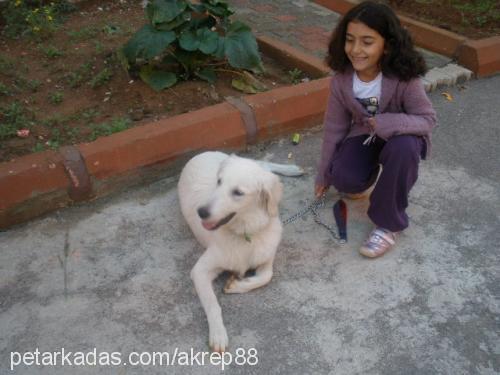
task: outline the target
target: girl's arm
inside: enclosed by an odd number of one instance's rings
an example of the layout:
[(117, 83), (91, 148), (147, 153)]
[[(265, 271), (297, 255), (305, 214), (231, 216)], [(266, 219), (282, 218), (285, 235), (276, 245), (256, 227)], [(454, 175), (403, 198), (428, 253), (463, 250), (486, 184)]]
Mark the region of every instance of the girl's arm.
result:
[(382, 138), (387, 139), (396, 135), (409, 134), (421, 136), (428, 136), (436, 123), (436, 114), (429, 99), (426, 94), (423, 83), (417, 78), (410, 81), (404, 91), (402, 100), (405, 113), (382, 113), (375, 116), (376, 125), (375, 130), (376, 134)]
[(316, 186), (327, 186), (330, 174), (330, 166), (338, 145), (345, 137), (348, 133), (351, 122), (351, 114), (346, 108), (342, 99), (340, 88), (340, 80), (335, 76), (331, 78), (330, 87), (330, 92), (327, 104), (324, 121), (324, 130), (320, 161), (316, 181)]

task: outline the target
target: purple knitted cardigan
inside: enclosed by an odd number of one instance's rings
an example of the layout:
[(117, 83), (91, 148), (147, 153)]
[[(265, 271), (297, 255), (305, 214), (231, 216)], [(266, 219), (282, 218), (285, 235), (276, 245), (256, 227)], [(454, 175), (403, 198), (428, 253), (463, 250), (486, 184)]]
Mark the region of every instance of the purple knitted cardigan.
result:
[[(386, 140), (395, 135), (409, 134), (421, 136), (425, 139), (426, 146), (421, 156), (425, 160), (426, 151), (430, 152), (431, 144), (431, 131), (436, 123), (436, 114), (419, 78), (415, 78), (409, 81), (404, 81), (384, 75), (382, 79), (381, 95), (378, 114), (375, 115), (376, 125), (375, 131), (377, 136)], [(340, 144), (347, 138), (371, 133), (367, 120), (369, 115), (363, 106), (354, 98), (353, 89), (353, 70), (349, 68), (346, 72), (334, 75), (331, 80), (330, 87), (330, 93), (324, 119), (324, 133), (321, 154), (316, 181), (317, 185), (327, 186), (331, 184), (331, 178), (330, 167)]]

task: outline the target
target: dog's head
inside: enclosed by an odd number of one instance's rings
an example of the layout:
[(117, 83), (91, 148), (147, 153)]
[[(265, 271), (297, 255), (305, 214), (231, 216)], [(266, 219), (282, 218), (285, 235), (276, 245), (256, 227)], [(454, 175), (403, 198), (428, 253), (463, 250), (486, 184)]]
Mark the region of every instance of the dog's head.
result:
[(278, 206), (282, 196), (282, 185), (278, 177), (274, 174), (265, 170), (252, 160), (239, 157), (231, 154), (221, 165), (217, 173), (216, 185), (213, 194), (206, 204), (198, 208), (198, 214), (202, 220), (202, 224), (206, 230), (215, 230), (226, 224), (234, 231), (240, 233), (252, 233), (266, 225), (271, 218), (278, 216)]

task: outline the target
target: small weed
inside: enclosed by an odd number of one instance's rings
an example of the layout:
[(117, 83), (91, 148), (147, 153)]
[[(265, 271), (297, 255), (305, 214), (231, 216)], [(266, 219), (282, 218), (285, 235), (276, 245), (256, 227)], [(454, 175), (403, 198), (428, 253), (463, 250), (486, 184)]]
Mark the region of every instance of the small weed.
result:
[(51, 137), (46, 143), (46, 145), (50, 148), (54, 150), (58, 149), (63, 142), (63, 139), (62, 134), (59, 128), (55, 128), (51, 130)]
[(93, 108), (89, 108), (85, 110), (81, 114), (86, 123), (89, 123), (98, 116), (99, 116), (100, 112), (97, 109)]
[(29, 128), (31, 125), (27, 111), (20, 102), (15, 102), (5, 107), (0, 107), (0, 140), (6, 139), (16, 135), (17, 130), (24, 128)]
[(302, 75), (303, 77), (303, 72), (299, 69), (298, 68), (294, 68), (293, 70), (288, 71), (288, 73), (290, 80), (293, 84), (296, 84), (300, 83), (301, 79)]
[(38, 80), (29, 80), (31, 81), (27, 81), (27, 87), (33, 92), (37, 92), (41, 85), (41, 82)]
[(115, 25), (105, 25), (102, 29), (102, 30), (106, 35), (111, 36), (118, 35), (122, 33), (122, 31), (120, 27)]
[(105, 68), (102, 70), (93, 77), (89, 83), (92, 88), (100, 87), (101, 86), (110, 81), (111, 78), (113, 74), (111, 70), (109, 68)]
[(104, 50), (104, 46), (100, 41), (96, 40), (95, 42), (94, 40), (95, 50), (97, 54), (101, 54)]
[(60, 143), (59, 141), (54, 139), (51, 139), (47, 141), (46, 144), (50, 149), (55, 150), (59, 149), (60, 145)]
[(58, 115), (56, 115), (56, 116), (45, 119), (41, 121), (42, 125), (49, 128), (55, 127), (63, 122), (63, 117)]
[(90, 136), (91, 140), (94, 140), (102, 136), (107, 136), (115, 133), (120, 132), (129, 128), (131, 123), (131, 120), (127, 118), (115, 118), (109, 123), (105, 123), (94, 125), (92, 127), (92, 132)]
[(0, 83), (0, 96), (6, 96), (11, 95), (11, 91), (9, 90), (8, 86), (1, 82)]
[(7, 57), (0, 54), (0, 71), (4, 73), (6, 73), (12, 69), (13, 69), (14, 65), (14, 63), (8, 58)]
[(47, 46), (40, 46), (39, 48), (40, 50), (47, 58), (52, 59), (58, 57), (63, 56), (63, 52), (57, 48), (51, 45)]
[(96, 27), (92, 26), (88, 26), (90, 27), (85, 27), (80, 30), (67, 32), (67, 35), (74, 41), (81, 41), (88, 40), (94, 38), (98, 35), (99, 31)]
[(35, 146), (32, 149), (33, 154), (35, 152), (37, 152), (44, 151), (45, 147), (44, 147), (43, 143), (37, 142)]
[(78, 137), (80, 134), (80, 128), (78, 127), (72, 127), (67, 130), (67, 135), (71, 144), (73, 144), (77, 142)]
[(49, 101), (53, 104), (59, 104), (63, 101), (64, 97), (63, 93), (61, 92), (56, 91), (49, 94)]
[(92, 71), (92, 64), (90, 63), (82, 63), (76, 70), (76, 71), (68, 73), (65, 77), (67, 81), (71, 88), (76, 88), (80, 86), (89, 79)]

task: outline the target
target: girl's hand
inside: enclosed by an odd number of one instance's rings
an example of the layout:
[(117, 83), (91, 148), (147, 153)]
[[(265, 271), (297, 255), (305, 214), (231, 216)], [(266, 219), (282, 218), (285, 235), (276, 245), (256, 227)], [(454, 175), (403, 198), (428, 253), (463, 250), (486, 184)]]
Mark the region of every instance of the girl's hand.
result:
[(317, 185), (315, 187), (315, 198), (319, 198), (328, 191), (328, 186), (318, 185)]
[(376, 121), (374, 117), (370, 117), (368, 118), (367, 119), (367, 123), (369, 127), (372, 132), (375, 132), (376, 125)]

